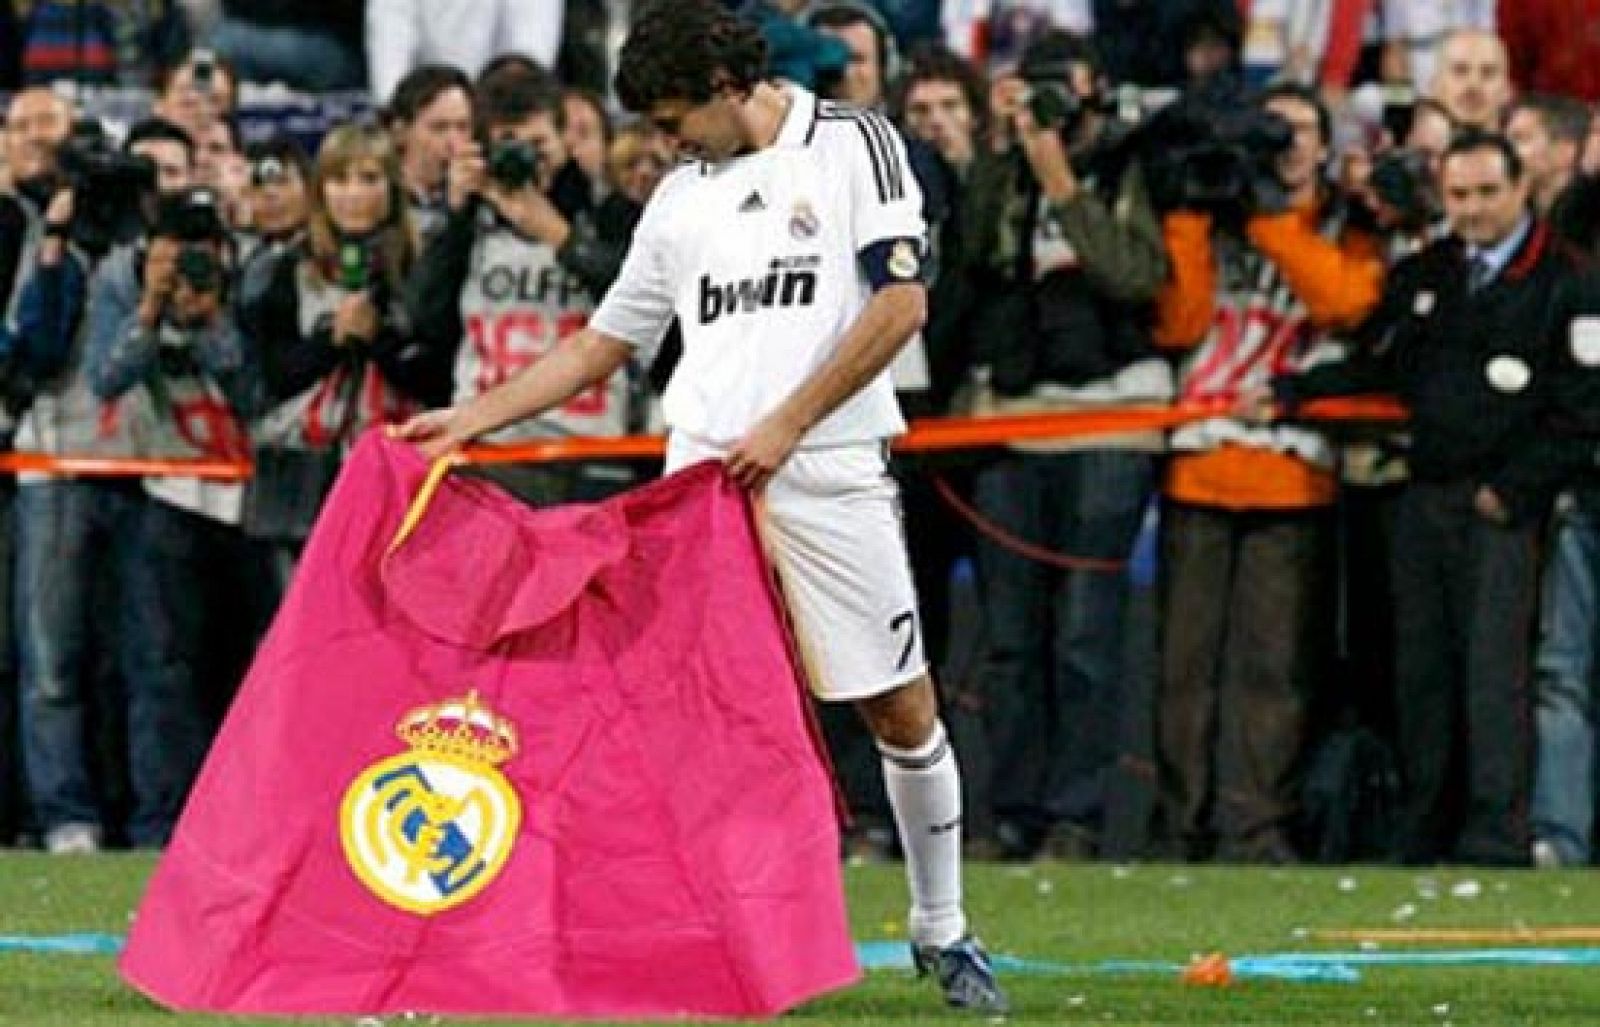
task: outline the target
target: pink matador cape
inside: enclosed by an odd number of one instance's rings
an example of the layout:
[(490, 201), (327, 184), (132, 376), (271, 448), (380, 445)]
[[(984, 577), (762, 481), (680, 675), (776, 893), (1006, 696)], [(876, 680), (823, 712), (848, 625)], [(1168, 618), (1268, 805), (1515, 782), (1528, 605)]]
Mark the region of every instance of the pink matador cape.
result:
[(376, 1015), (413, 1011), (462, 1015), (591, 1017), (770, 1016), (859, 978), (844, 912), (833, 789), (807, 726), (802, 689), (746, 499), (716, 464), (702, 464), (603, 503), (533, 511), (484, 481), (433, 475), (415, 450), (369, 433), (353, 454), (314, 533), (294, 583), (219, 736), (137, 914), (120, 968), (130, 984), (174, 1009), (253, 1014)]

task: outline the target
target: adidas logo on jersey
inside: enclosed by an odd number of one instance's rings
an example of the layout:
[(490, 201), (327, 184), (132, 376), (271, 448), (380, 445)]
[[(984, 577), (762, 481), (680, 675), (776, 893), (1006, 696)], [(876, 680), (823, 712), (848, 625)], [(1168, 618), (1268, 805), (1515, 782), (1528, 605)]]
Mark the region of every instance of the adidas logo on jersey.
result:
[(795, 261), (773, 260), (768, 275), (753, 279), (740, 279), (726, 284), (714, 285), (708, 275), (701, 275), (699, 294), (699, 317), (701, 325), (709, 325), (722, 317), (777, 307), (809, 306), (814, 303), (818, 280), (815, 261), (810, 258), (800, 258)]
[(738, 209), (738, 213), (754, 213), (766, 210), (766, 205), (758, 191), (753, 191), (741, 204)]

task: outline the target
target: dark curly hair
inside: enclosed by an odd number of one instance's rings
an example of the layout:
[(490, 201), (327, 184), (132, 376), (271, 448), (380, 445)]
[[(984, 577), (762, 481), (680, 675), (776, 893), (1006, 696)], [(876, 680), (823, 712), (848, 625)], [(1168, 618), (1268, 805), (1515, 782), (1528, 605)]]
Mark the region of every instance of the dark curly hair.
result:
[(486, 135), (495, 127), (517, 124), (536, 114), (549, 114), (558, 130), (564, 130), (566, 121), (560, 86), (554, 78), (545, 74), (533, 74), (513, 66), (484, 77), (475, 96), (474, 109), (476, 123), (481, 135)]
[(717, 0), (655, 0), (644, 5), (621, 51), (614, 85), (618, 98), (627, 110), (645, 114), (659, 101), (685, 100), (698, 105), (707, 101), (723, 86), (749, 90), (765, 76), (767, 51), (765, 42), (755, 25), (733, 14)]

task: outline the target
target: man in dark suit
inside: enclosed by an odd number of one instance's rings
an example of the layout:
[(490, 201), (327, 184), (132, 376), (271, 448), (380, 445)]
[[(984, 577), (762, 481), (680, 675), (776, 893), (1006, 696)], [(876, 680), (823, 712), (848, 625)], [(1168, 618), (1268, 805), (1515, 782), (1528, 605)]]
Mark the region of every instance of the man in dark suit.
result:
[(1365, 346), (1351, 361), (1275, 381), (1276, 399), (1287, 410), (1308, 397), (1395, 389), (1412, 409), (1412, 480), (1399, 502), (1393, 560), (1397, 645), (1397, 710), (1405, 794), (1401, 858), (1414, 863), (1448, 860), (1519, 866), (1529, 860), (1528, 798), (1532, 742), (1528, 650), (1537, 595), (1537, 538), (1562, 471), (1555, 428), (1564, 364), (1600, 360), (1600, 340), (1585, 333), (1600, 310), (1600, 293), (1574, 253), (1530, 210), (1528, 177), (1512, 145), (1501, 135), (1468, 131), (1446, 150), (1442, 170), (1449, 235), (1393, 268), (1378, 309), (1363, 331)]

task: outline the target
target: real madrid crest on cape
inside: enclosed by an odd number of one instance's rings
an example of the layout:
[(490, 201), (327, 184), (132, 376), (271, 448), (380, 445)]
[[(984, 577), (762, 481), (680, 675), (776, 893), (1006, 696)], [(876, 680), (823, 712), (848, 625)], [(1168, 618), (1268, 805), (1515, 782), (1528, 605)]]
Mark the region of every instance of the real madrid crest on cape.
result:
[(397, 724), (396, 735), (410, 750), (377, 763), (360, 775), (344, 795), (339, 824), (346, 858), (359, 879), (377, 896), (397, 908), (420, 914), (433, 914), (471, 900), (490, 884), (509, 858), (521, 819), (521, 805), (514, 790), (497, 768), (518, 751), (516, 727), (483, 706), (474, 691), (464, 697), (413, 710)]
[(381, 1016), (411, 1011), (469, 1016), (622, 1018), (767, 1017), (858, 977), (844, 913), (832, 788), (806, 724), (802, 691), (744, 497), (718, 464), (704, 464), (600, 504), (531, 510), (486, 482), (447, 476), (435, 492), (422, 486), (428, 470), (414, 450), (371, 434), (356, 447), (312, 537), (292, 588), (237, 698), (136, 915), (120, 968), (129, 983), (178, 1009), (274, 1015)]

